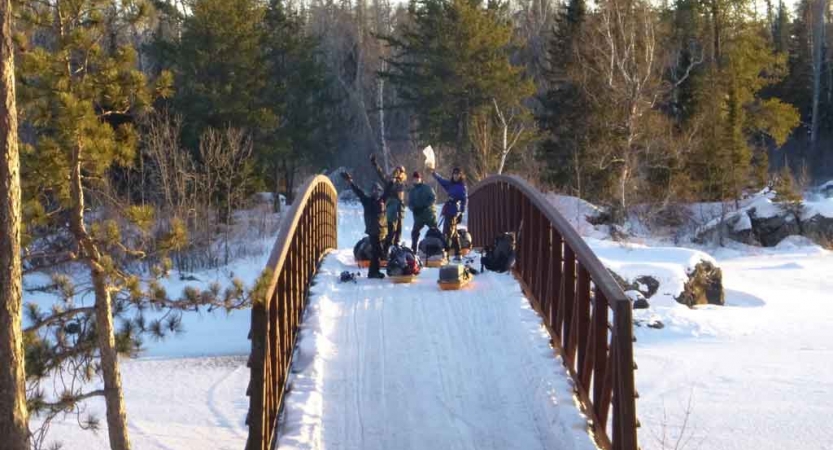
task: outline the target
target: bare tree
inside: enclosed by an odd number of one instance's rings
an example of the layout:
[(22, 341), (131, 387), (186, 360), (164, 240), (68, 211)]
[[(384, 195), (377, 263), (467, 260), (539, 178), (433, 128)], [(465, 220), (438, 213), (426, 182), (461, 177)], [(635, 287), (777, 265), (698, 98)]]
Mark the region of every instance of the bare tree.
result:
[(0, 163), (0, 434), (4, 447), (10, 450), (28, 450), (28, 414), (25, 395), (23, 336), (21, 330), (22, 286), (22, 275), (20, 255), (21, 221), (21, 197), (20, 174), (17, 128), (17, 112), (15, 98), (14, 53), (11, 24), (12, 9), (10, 0), (0, 0), (0, 86), (0, 145), (2, 152)]

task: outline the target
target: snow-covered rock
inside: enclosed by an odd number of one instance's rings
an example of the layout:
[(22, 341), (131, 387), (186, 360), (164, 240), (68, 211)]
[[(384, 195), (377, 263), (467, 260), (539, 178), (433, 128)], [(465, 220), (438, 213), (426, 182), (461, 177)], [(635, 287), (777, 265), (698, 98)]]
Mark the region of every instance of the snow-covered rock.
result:
[(725, 238), (749, 245), (760, 245), (766, 247), (773, 247), (789, 236), (806, 236), (821, 245), (829, 246), (833, 241), (833, 198), (806, 200), (799, 206), (775, 202), (768, 196), (762, 195), (752, 199), (739, 210), (731, 213), (722, 219), (716, 218), (697, 231), (695, 241), (699, 243), (717, 242)]
[(673, 247), (652, 247), (636, 244), (626, 244), (594, 239), (587, 239), (588, 243), (603, 263), (611, 272), (624, 291), (640, 292), (646, 298), (659, 297), (660, 302), (665, 305), (679, 303), (689, 306), (708, 304), (723, 305), (722, 273), (716, 261), (709, 255), (697, 250)]

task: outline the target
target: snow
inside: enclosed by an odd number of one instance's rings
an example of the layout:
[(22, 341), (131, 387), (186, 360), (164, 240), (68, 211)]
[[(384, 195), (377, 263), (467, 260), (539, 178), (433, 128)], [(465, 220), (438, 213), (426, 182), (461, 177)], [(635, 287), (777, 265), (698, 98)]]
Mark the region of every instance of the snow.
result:
[[(392, 286), (389, 281), (359, 279), (358, 284), (337, 284), (336, 275), (342, 270), (356, 271), (350, 249), (363, 234), (361, 210), (357, 205), (340, 205), (339, 251), (324, 261), (302, 330), (280, 441), (282, 449), (515, 448), (593, 448), (586, 433), (586, 422), (576, 408), (564, 370), (547, 343), (548, 339), (517, 285), (507, 275), (483, 274), (462, 292), (439, 292), (435, 286), (436, 269), (426, 269), (414, 285)], [(663, 322), (664, 328), (635, 327), (640, 445), (644, 450), (685, 449), (734, 450), (833, 449), (833, 428), (829, 423), (833, 402), (833, 309), (829, 303), (833, 289), (833, 254), (801, 238), (791, 236), (772, 249), (733, 243), (724, 248), (677, 248), (646, 237), (640, 244), (605, 241), (597, 228), (587, 224), (588, 242), (604, 261), (623, 276), (648, 275), (660, 277), (660, 291), (649, 300), (650, 309), (633, 312), (642, 323)], [(247, 399), (248, 311), (186, 316), (186, 334), (158, 343), (148, 342), (147, 357), (122, 362), (129, 427), (135, 449), (238, 449), (245, 446)], [(716, 262), (723, 270), (727, 306), (684, 307), (673, 300), (684, 273), (702, 259)], [(72, 417), (53, 426), (51, 434), (71, 448), (108, 449), (105, 429), (96, 434), (79, 430)], [(235, 274), (254, 281), (265, 263), (266, 255), (235, 263)], [(197, 274), (202, 281), (227, 278), (228, 270)], [(96, 400), (87, 405), (103, 419), (103, 402)], [(411, 218), (407, 217), (403, 238), (409, 239)], [(579, 201), (572, 216), (581, 219)]]
[[(671, 448), (682, 430), (689, 448), (728, 450), (804, 448), (829, 449), (833, 440), (833, 429), (828, 422), (833, 402), (833, 351), (830, 339), (833, 316), (829, 293), (833, 288), (833, 255), (818, 248), (794, 245), (789, 248), (769, 249), (752, 254), (730, 250), (717, 259), (723, 269), (727, 306), (692, 310), (688, 316), (693, 328), (704, 331), (700, 334), (637, 328), (636, 355), (640, 364), (636, 379), (640, 395), (638, 410), (642, 424), (641, 445), (646, 450)], [(664, 433), (671, 443), (663, 447), (660, 442)], [(691, 411), (684, 429), (686, 410)]]
[(344, 448), (355, 449), (444, 448), (595, 449), (587, 431), (587, 423), (576, 406), (568, 374), (549, 346), (548, 336), (511, 275), (479, 274), (465, 290), (441, 292), (436, 284), (439, 269), (424, 269), (414, 284), (396, 286), (389, 281), (360, 279), (358, 283), (338, 283), (338, 273), (355, 268), (351, 250), (341, 250), (326, 259), (319, 273), (300, 337), (296, 371), (288, 394), (279, 447), (290, 449)]

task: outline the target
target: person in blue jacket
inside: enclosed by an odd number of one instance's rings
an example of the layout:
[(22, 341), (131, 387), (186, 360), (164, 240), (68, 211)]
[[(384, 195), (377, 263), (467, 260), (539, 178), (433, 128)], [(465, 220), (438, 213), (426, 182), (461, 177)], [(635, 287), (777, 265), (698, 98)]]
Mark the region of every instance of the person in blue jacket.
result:
[(443, 220), (443, 233), (448, 246), (454, 249), (456, 254), (456, 260), (460, 260), (460, 243), (457, 231), (457, 226), (465, 212), (467, 201), (467, 188), (465, 180), (465, 176), (459, 168), (455, 167), (452, 172), (451, 179), (446, 179), (432, 170), (432, 174), (448, 195), (448, 199), (443, 206), (441, 213)]

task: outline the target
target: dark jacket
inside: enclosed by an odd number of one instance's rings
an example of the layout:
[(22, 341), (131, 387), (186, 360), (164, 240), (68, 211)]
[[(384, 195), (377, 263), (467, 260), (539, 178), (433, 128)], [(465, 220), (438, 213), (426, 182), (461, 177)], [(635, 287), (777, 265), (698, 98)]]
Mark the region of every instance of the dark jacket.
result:
[(439, 182), (448, 195), (449, 199), (443, 209), (442, 215), (447, 216), (454, 216), (460, 213), (464, 213), (467, 202), (467, 189), (466, 184), (462, 181), (454, 181), (446, 179), (434, 172), (433, 175), (435, 179)]
[(394, 220), (399, 217), (404, 216), (405, 210), (405, 183), (386, 175), (384, 171), (377, 162), (373, 162), (374, 168), (379, 178), (384, 184), (385, 191), (389, 194), (386, 200), (386, 208), (388, 220)]
[(427, 210), (435, 210), (436, 195), (432, 187), (424, 183), (420, 183), (414, 185), (410, 191), (408, 197), (408, 206), (417, 215)]
[(378, 199), (368, 195), (352, 182), (350, 182), (350, 187), (359, 198), (364, 210), (365, 233), (372, 236), (378, 236), (383, 239), (387, 233), (387, 226), (385, 214), (385, 201), (388, 195), (387, 190)]

